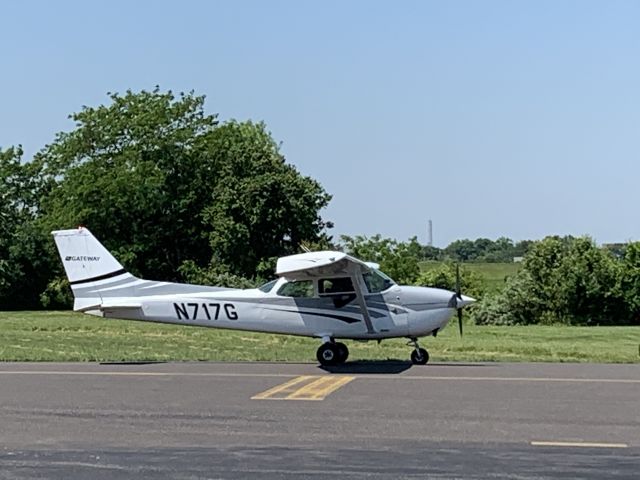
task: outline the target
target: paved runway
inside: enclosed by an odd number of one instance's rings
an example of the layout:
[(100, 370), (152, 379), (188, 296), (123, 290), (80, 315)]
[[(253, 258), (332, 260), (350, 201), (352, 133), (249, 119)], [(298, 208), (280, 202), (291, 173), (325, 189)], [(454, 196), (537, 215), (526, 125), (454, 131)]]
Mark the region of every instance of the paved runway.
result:
[(640, 478), (640, 365), (536, 364), (434, 364), (423, 367), (383, 362), (347, 364), (330, 372), (310, 364), (221, 363), (121, 364), (0, 364), (0, 479), (53, 478), (58, 479), (103, 478), (242, 478), (281, 479), (335, 476), (350, 478), (507, 478), (530, 479), (563, 478)]

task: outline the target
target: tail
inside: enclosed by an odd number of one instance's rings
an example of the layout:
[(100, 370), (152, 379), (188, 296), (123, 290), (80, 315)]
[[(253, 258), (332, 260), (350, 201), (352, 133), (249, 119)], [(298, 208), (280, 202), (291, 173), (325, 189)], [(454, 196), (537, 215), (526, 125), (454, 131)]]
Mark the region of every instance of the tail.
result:
[(164, 282), (138, 279), (127, 271), (91, 233), (88, 229), (81, 227), (77, 229), (54, 231), (52, 233), (74, 296), (74, 310), (99, 315), (108, 310), (135, 310), (141, 308), (140, 299), (136, 297), (184, 294), (200, 294), (225, 290), (226, 288)]
[(138, 279), (126, 271), (123, 267), (95, 237), (84, 226), (76, 229), (53, 231), (52, 233), (74, 296), (74, 310), (86, 311), (97, 308), (103, 303), (104, 293), (130, 285)]

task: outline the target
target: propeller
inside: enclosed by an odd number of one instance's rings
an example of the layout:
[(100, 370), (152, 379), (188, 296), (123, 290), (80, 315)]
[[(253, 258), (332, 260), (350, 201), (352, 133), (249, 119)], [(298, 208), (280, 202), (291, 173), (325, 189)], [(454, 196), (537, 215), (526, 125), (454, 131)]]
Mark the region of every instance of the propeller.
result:
[[(458, 300), (462, 300), (461, 288), (460, 275), (459, 265), (460, 264), (456, 263), (456, 274), (455, 295)], [(457, 300), (456, 303), (457, 311), (459, 330), (461, 338), (463, 335), (463, 315), (462, 308), (457, 307)]]

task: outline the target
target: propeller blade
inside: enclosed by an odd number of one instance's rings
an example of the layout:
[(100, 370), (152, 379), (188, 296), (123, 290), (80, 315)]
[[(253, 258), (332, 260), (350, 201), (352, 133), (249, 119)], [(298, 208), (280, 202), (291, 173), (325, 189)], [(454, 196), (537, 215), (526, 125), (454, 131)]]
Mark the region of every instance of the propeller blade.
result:
[[(455, 294), (458, 299), (462, 300), (461, 287), (460, 274), (459, 263), (456, 263), (456, 283), (455, 287), (456, 289)], [(463, 336), (463, 315), (462, 308), (457, 308), (457, 312), (459, 328), (459, 332), (461, 337)]]

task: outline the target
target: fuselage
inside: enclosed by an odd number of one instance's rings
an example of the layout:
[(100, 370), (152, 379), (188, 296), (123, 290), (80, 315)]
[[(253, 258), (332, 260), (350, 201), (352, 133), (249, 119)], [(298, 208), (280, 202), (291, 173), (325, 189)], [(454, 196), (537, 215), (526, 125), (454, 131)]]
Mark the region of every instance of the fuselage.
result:
[[(328, 337), (346, 339), (379, 339), (397, 337), (420, 337), (442, 330), (455, 311), (451, 305), (452, 291), (433, 288), (391, 285), (383, 291), (363, 296), (375, 331), (371, 334), (365, 327), (361, 310), (353, 294), (319, 295), (316, 289), (310, 296), (292, 296), (282, 295), (287, 280), (280, 278), (268, 289), (215, 289), (188, 285), (190, 291), (178, 294), (163, 294), (141, 295), (145, 290), (154, 291), (154, 285), (144, 287), (145, 280), (137, 280), (136, 296), (112, 296), (104, 298), (100, 310), (83, 309), (87, 313), (99, 315), (107, 318), (116, 318), (208, 327), (318, 337)], [(179, 284), (149, 282), (168, 290), (177, 291)]]

